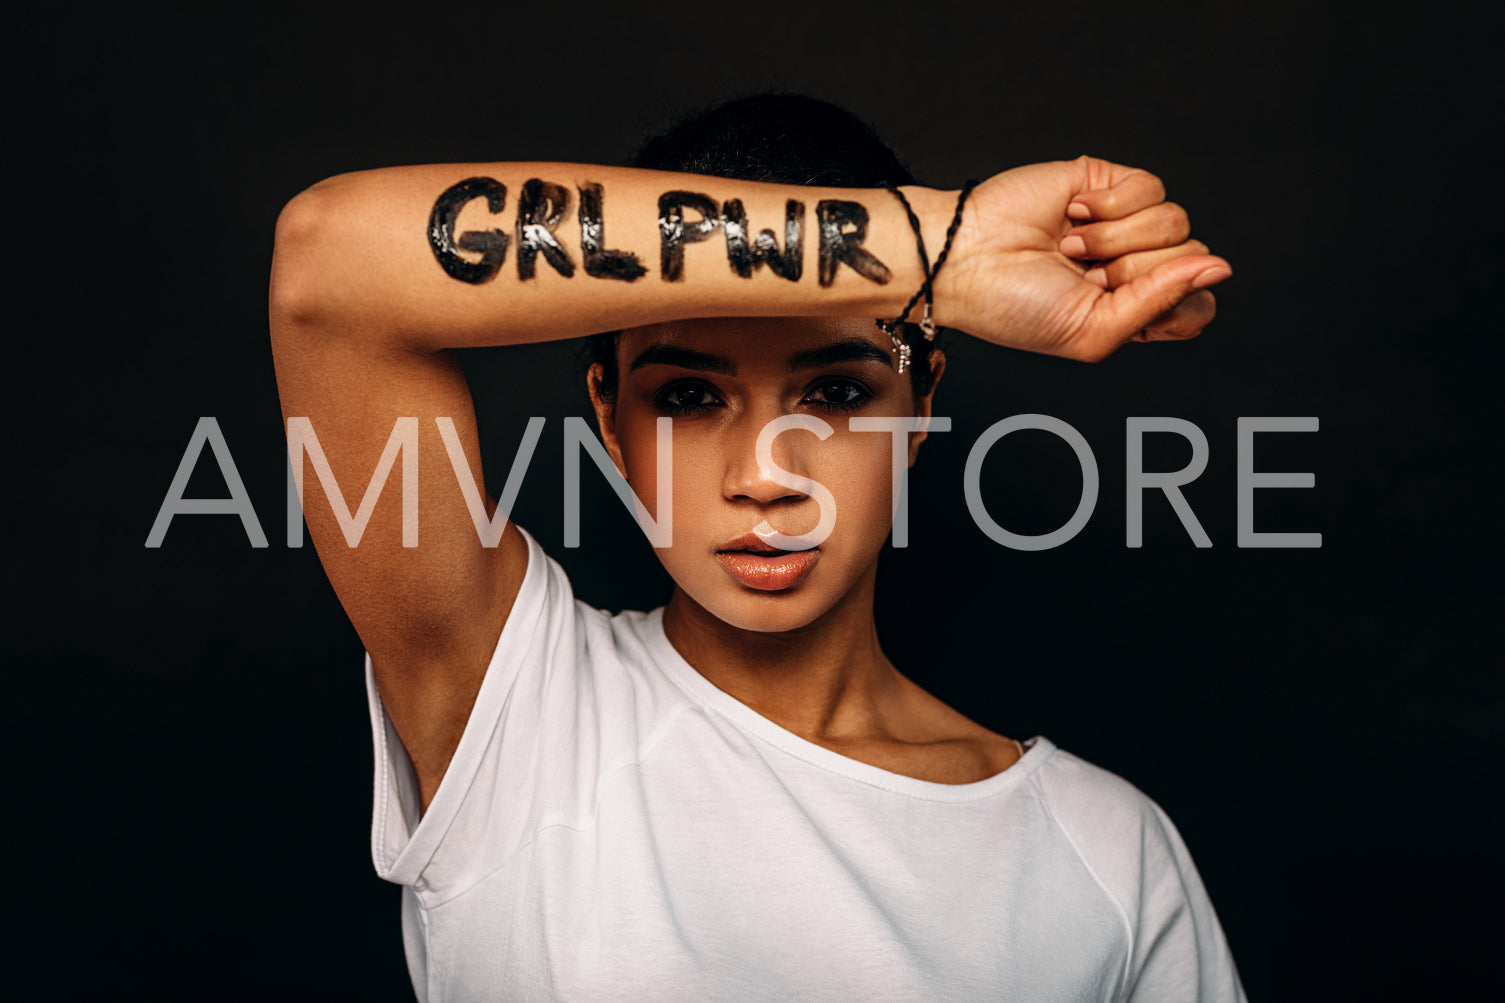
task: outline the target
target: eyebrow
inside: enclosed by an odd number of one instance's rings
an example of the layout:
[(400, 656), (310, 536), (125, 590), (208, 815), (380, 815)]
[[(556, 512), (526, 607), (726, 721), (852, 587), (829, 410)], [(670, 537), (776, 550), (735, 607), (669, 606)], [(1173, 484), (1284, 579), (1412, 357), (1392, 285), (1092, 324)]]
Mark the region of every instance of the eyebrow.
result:
[(788, 371), (793, 372), (805, 369), (821, 368), (843, 362), (876, 362), (889, 367), (892, 363), (891, 355), (866, 340), (854, 337), (834, 342), (790, 356), (787, 365)]
[[(891, 356), (868, 341), (860, 338), (848, 338), (794, 354), (787, 359), (788, 372), (825, 367), (844, 362), (875, 362), (889, 367), (892, 363)], [(737, 367), (731, 359), (672, 345), (656, 344), (648, 347), (634, 358), (627, 371), (632, 372), (644, 366), (656, 364), (727, 375), (736, 375)]]
[(650, 346), (634, 358), (627, 371), (632, 372), (645, 365), (659, 364), (726, 375), (736, 375), (736, 366), (730, 359), (671, 345), (656, 344)]

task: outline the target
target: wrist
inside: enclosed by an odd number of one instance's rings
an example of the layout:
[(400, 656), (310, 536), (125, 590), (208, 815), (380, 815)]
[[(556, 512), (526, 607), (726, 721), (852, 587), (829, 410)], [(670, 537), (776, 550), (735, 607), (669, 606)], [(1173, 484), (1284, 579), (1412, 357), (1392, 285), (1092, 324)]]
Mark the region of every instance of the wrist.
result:
[[(963, 313), (959, 295), (960, 285), (953, 281), (965, 268), (959, 267), (957, 247), (962, 235), (960, 226), (949, 242), (947, 238), (957, 214), (959, 201), (962, 197), (962, 189), (934, 189), (917, 186), (907, 186), (902, 189), (913, 207), (919, 222), (929, 266), (935, 278), (931, 299), (933, 306), (931, 319), (938, 326), (958, 326)], [(924, 312), (924, 303), (919, 302), (904, 320), (918, 324)], [(964, 217), (962, 227), (969, 221)], [(945, 266), (940, 268), (944, 256)]]
[[(950, 205), (954, 204), (954, 198), (941, 190), (915, 185), (906, 185), (899, 188), (914, 214), (914, 220), (910, 220), (900, 207), (901, 217), (908, 232), (908, 250), (902, 271), (896, 270), (896, 276), (903, 276), (897, 292), (897, 303), (885, 319), (894, 319), (926, 281), (926, 269), (932, 267), (944, 239)], [(922, 299), (901, 320), (913, 323), (918, 322), (923, 312)], [(923, 240), (923, 261), (919, 245), (915, 240), (914, 225), (917, 221), (919, 228), (918, 236)]]

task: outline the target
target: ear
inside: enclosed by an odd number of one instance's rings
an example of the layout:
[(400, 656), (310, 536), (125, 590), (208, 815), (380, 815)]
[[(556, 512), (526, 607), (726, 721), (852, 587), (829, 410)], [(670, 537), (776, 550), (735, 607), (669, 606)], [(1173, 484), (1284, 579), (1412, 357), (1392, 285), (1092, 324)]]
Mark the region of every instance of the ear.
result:
[[(915, 411), (916, 416), (928, 418), (932, 416), (932, 408), (935, 391), (945, 370), (946, 360), (944, 353), (938, 348), (932, 351), (930, 357), (932, 378), (929, 392), (923, 396), (916, 398)], [(929, 435), (925, 432), (914, 432), (909, 435), (908, 465), (912, 467), (916, 461), (920, 445)]]
[(616, 409), (614, 401), (606, 399), (601, 393), (601, 383), (604, 376), (604, 366), (600, 363), (593, 363), (587, 372), (587, 388), (596, 416), (601, 439), (618, 472), (625, 478), (627, 474), (615, 428)]

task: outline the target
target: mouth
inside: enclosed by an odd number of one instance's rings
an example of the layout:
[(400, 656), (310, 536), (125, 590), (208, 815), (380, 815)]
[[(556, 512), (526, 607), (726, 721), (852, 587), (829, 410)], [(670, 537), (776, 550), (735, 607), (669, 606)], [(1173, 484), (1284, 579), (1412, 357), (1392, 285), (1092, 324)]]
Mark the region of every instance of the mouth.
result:
[(762, 592), (777, 592), (792, 588), (807, 577), (818, 561), (821, 553), (818, 548), (801, 551), (785, 551), (767, 545), (755, 536), (749, 534), (718, 548), (715, 557), (729, 576), (747, 588)]

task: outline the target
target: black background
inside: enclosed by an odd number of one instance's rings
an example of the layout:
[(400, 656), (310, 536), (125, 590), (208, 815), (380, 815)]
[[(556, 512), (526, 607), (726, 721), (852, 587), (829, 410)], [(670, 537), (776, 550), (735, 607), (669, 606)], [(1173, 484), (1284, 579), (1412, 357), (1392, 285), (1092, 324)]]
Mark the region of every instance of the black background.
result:
[[(1500, 377), (1498, 73), (1487, 35), (1436, 6), (1408, 16), (1287, 1), (1231, 12), (1199, 4), (753, 3), (720, 9), (679, 1), (656, 4), (270, 7), (135, 5), (20, 19), (9, 37), (10, 366), (24, 459), (9, 490), (13, 635), (7, 828), (15, 846), (9, 983), (21, 997), (409, 999), (394, 889), (373, 877), (368, 852), (371, 759), (359, 646), (311, 550), (284, 546), (284, 462), (264, 309), (273, 222), (285, 200), (326, 175), (373, 166), (448, 160), (618, 161), (682, 112), (749, 89), (801, 90), (845, 104), (873, 122), (928, 182), (945, 187), (1016, 164), (1088, 153), (1154, 169), (1191, 213), (1196, 234), (1235, 265), (1212, 329), (1195, 343), (1129, 347), (1097, 367), (1014, 353), (953, 335), (938, 407), (956, 426), (926, 446), (913, 489), (913, 547), (886, 555), (878, 611), (886, 650), (917, 681), (989, 727), (1022, 737), (1039, 734), (1130, 779), (1169, 810), (1194, 853), (1253, 999), (1467, 999), (1491, 986), (1502, 884), (1493, 809), (1501, 788), (1496, 384)], [(468, 355), (491, 477), (504, 471), (528, 415), (550, 418), (515, 514), (567, 568), (581, 597), (610, 608), (657, 606), (668, 581), (603, 483), (590, 480), (583, 548), (561, 547), (560, 418), (589, 412), (568, 343)], [(961, 472), (969, 448), (988, 424), (1022, 411), (1055, 415), (1084, 433), (1103, 473), (1091, 523), (1068, 545), (1035, 555), (997, 547), (965, 518)], [(1185, 493), (1216, 546), (1197, 551), (1160, 497), (1147, 497), (1145, 547), (1124, 546), (1124, 421), (1139, 414), (1192, 420), (1208, 435), (1211, 464)], [(159, 550), (143, 543), (199, 415), (217, 416), (272, 547), (253, 550), (233, 517), (179, 517)], [(1069, 515), (1081, 481), (1067, 449), (1042, 433), (1020, 433), (991, 452), (982, 486), (996, 519), (1018, 532), (1045, 532)], [(1260, 437), (1257, 469), (1315, 472), (1316, 489), (1259, 492), (1257, 529), (1322, 532), (1321, 550), (1241, 550), (1235, 545), (1235, 420), (1251, 415), (1318, 416), (1320, 433)], [(1167, 435), (1151, 440), (1150, 469), (1178, 469), (1190, 450)], [(223, 495), (224, 484), (206, 455), (189, 494)]]

